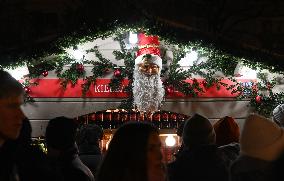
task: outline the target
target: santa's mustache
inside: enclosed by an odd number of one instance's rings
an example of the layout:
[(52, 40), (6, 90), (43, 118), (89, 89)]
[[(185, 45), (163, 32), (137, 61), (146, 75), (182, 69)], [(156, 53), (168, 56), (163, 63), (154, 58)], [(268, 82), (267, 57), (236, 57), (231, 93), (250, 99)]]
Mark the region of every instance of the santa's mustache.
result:
[(165, 93), (163, 85), (161, 79), (159, 75), (151, 75), (151, 76), (143, 74), (138, 71), (134, 71), (133, 90), (134, 102), (134, 106), (136, 106), (139, 111), (153, 112), (158, 111), (160, 107), (162, 102), (164, 99), (164, 95)]

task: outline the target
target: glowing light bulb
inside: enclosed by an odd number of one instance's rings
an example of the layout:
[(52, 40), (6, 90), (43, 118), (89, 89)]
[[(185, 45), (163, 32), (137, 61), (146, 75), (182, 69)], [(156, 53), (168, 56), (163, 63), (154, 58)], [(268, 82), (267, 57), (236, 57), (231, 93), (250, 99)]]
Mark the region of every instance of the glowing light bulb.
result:
[(192, 62), (196, 60), (197, 60), (198, 56), (198, 53), (195, 51), (191, 51), (191, 52), (187, 54), (187, 56), (191, 61), (192, 59)]
[(178, 63), (181, 65), (179, 66), (192, 66), (194, 61), (196, 61), (198, 57), (198, 53), (194, 51), (189, 52), (191, 53), (187, 53), (185, 57), (181, 59)]
[(138, 38), (136, 33), (130, 32), (129, 33), (129, 43), (132, 44), (136, 44), (138, 42)]
[(176, 141), (173, 135), (170, 134), (170, 136), (169, 134), (165, 140), (166, 146), (172, 147), (173, 146), (176, 144)]
[(245, 67), (245, 66), (241, 69), (240, 74), (244, 76), (241, 78), (256, 79), (257, 77), (257, 71), (254, 70), (248, 67)]
[(239, 62), (236, 67), (234, 73), (234, 74), (236, 78), (245, 79), (257, 79), (257, 74), (259, 71), (259, 69), (253, 70), (255, 69), (252, 69), (244, 64), (245, 63)]
[(84, 55), (83, 54), (80, 50), (75, 50), (72, 54), (75, 59), (80, 60), (82, 59)]
[(29, 71), (26, 65), (24, 66), (18, 67), (14, 69), (5, 69), (6, 71), (10, 73), (10, 75), (16, 79), (16, 80), (20, 80), (24, 78), (24, 76), (29, 74)]

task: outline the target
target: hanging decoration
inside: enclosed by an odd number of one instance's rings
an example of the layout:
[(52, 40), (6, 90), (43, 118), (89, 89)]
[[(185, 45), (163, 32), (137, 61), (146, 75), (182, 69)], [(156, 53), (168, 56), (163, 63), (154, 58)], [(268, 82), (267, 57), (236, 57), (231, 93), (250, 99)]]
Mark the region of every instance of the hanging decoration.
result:
[[(256, 64), (245, 59), (230, 55), (210, 45), (206, 46), (203, 42), (199, 41), (177, 43), (173, 35), (163, 32), (165, 35), (160, 37), (166, 45), (172, 45), (173, 58), (171, 63), (164, 57), (164, 53), (169, 46), (165, 46), (161, 51), (161, 55), (162, 63), (168, 66), (156, 68), (150, 66), (152, 74), (160, 73), (160, 76), (163, 80), (163, 84), (165, 95), (176, 91), (195, 97), (204, 92), (213, 86), (217, 88), (224, 87), (234, 93), (239, 93), (237, 99), (243, 99), (250, 100), (250, 105), (254, 111), (266, 116), (269, 116), (275, 106), (283, 102), (284, 98), (284, 93), (275, 93), (272, 91), (275, 84), (273, 81), (268, 81), (263, 77), (259, 77), (260, 81), (256, 83), (251, 81), (251, 86), (247, 86), (240, 83), (236, 80), (237, 76), (234, 75), (234, 70), (239, 61), (253, 69), (260, 68), (266, 68), (273, 72), (277, 72), (276, 67), (269, 67), (259, 63)], [(136, 52), (143, 47), (134, 47), (127, 49), (125, 43), (125, 32), (131, 31), (136, 32), (141, 31), (139, 27), (130, 28), (127, 26), (124, 28), (113, 29), (112, 31), (98, 33), (91, 37), (83, 39), (62, 39), (58, 46), (62, 48), (75, 45), (96, 38), (103, 38), (115, 36), (114, 40), (119, 42), (121, 49), (113, 52), (116, 60), (124, 60), (124, 66), (122, 67), (103, 57), (97, 46), (85, 51), (85, 54), (94, 54), (98, 60), (88, 60), (83, 58), (80, 62), (71, 57), (67, 56), (65, 52), (61, 50), (56, 56), (45, 58), (40, 57), (32, 58), (25, 62), (29, 70), (29, 74), (23, 86), (29, 88), (38, 84), (32, 80), (41, 76), (48, 75), (48, 71), (55, 71), (63, 87), (66, 88), (68, 84), (75, 85), (79, 79), (83, 79), (82, 90), (83, 95), (88, 91), (91, 85), (96, 83), (96, 79), (104, 76), (108, 73), (113, 71), (114, 75), (111, 81), (110, 86), (112, 90), (117, 90), (121, 89), (121, 83), (124, 78), (130, 80), (128, 85), (122, 89), (129, 93), (129, 98), (122, 101), (119, 107), (129, 110), (134, 108), (133, 106), (134, 98), (132, 93), (133, 89), (134, 72), (133, 67), (135, 67)], [(203, 57), (207, 57), (208, 61), (194, 64), (184, 71), (178, 63), (189, 51), (195, 51), (198, 55), (197, 59), (199, 60)], [(235, 84), (230, 86), (222, 82), (223, 78), (214, 76), (219, 70)], [(147, 28), (143, 28), (144, 32), (150, 34), (161, 34), (162, 32)], [(85, 64), (89, 64), (93, 66), (91, 75), (86, 76)], [(140, 64), (140, 70), (146, 73), (149, 66), (145, 60), (144, 64)], [(201, 83), (193, 79), (194, 75), (199, 75), (205, 80)], [(144, 59), (149, 59), (151, 54), (145, 54)], [(26, 91), (27, 96), (31, 102), (29, 95), (30, 91)], [(261, 100), (256, 99), (257, 95), (261, 96)], [(191, 78), (192, 82), (184, 81)], [(17, 66), (18, 64), (7, 66), (9, 67)], [(1, 65), (1, 68), (7, 68)], [(65, 69), (67, 64), (69, 68)], [(146, 49), (151, 47), (144, 47)], [(168, 37), (173, 36), (173, 38)]]
[(255, 98), (256, 103), (261, 103), (262, 97), (259, 95), (258, 94)]
[(84, 71), (84, 65), (80, 63), (78, 63), (77, 65), (76, 63), (76, 68), (79, 74), (82, 74)]
[(164, 98), (165, 92), (161, 78), (162, 61), (159, 47), (160, 45), (159, 41), (157, 36), (147, 35), (143, 33), (139, 33), (138, 38), (138, 46), (139, 50), (137, 52), (137, 56), (134, 61), (135, 61), (133, 76), (133, 94), (134, 100), (133, 105), (140, 111), (150, 112), (154, 112), (159, 109)]
[(169, 93), (173, 93), (174, 91), (174, 90), (173, 86), (166, 86), (166, 92)]
[(48, 75), (48, 71), (44, 70), (46, 71), (42, 72), (42, 75), (45, 77), (49, 76)]
[(85, 78), (85, 70), (83, 64), (79, 63), (76, 62), (71, 64), (70, 68), (64, 71), (61, 70), (64, 68), (57, 69), (57, 76), (60, 78), (61, 82), (60, 84), (64, 87), (62, 88), (66, 88), (68, 83), (71, 83), (71, 85), (75, 85), (76, 84), (78, 79), (81, 78)]
[(121, 70), (119, 69), (115, 69), (114, 74), (115, 77), (120, 77), (121, 75)]
[(31, 93), (31, 89), (28, 87), (24, 87), (25, 94), (26, 92), (27, 94)]

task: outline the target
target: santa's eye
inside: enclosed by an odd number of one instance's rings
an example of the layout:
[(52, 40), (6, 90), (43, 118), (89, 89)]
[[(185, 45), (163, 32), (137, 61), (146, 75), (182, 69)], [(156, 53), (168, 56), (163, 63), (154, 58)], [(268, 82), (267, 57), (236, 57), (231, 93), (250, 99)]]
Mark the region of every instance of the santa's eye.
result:
[(150, 64), (151, 68), (159, 68), (159, 66), (157, 65), (158, 64), (152, 63)]

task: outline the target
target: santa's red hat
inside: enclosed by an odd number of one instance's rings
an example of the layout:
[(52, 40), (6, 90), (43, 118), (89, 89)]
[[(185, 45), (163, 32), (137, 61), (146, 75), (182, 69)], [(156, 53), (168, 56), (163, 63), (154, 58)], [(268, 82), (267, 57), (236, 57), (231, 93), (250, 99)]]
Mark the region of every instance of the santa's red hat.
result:
[(162, 60), (160, 56), (160, 52), (159, 45), (160, 45), (158, 36), (146, 35), (143, 33), (139, 33), (138, 36), (138, 45), (139, 49), (137, 53), (137, 56), (135, 60), (135, 64), (136, 66), (142, 63), (143, 63), (145, 56), (147, 55), (151, 55), (150, 58), (147, 56), (150, 63), (153, 63), (159, 66), (160, 70), (162, 67)]

